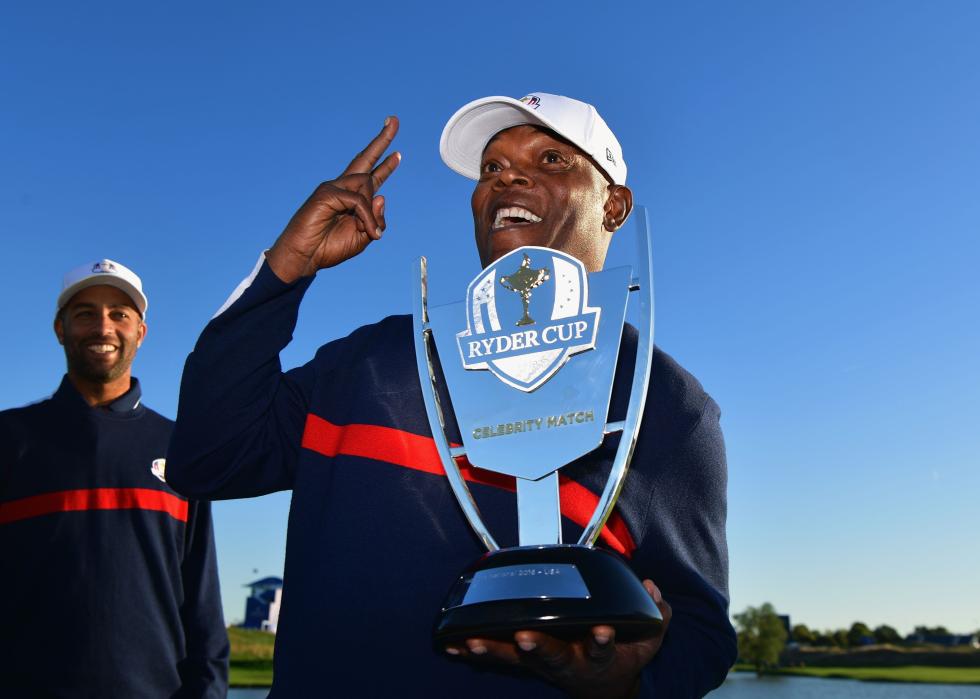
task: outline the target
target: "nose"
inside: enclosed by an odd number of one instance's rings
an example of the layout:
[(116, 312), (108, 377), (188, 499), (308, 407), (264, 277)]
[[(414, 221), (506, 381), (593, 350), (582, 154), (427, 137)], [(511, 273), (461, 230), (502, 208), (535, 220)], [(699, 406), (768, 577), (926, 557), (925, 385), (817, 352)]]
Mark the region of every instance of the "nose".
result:
[(108, 311), (101, 314), (96, 324), (96, 328), (99, 334), (103, 336), (107, 336), (113, 332), (115, 328), (115, 324)]
[(532, 186), (532, 180), (525, 172), (513, 165), (510, 165), (500, 173), (499, 181), (506, 186), (523, 186), (527, 187)]

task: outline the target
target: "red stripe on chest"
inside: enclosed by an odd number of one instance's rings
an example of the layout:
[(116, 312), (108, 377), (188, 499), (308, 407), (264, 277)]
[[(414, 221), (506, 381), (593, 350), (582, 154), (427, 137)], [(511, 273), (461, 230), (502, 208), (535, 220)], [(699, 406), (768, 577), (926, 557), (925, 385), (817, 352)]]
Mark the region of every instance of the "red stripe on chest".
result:
[[(446, 476), (433, 439), (392, 428), (362, 424), (336, 425), (313, 414), (308, 414), (302, 441), (302, 447), (326, 456), (348, 455), (380, 461), (436, 475)], [(598, 503), (598, 497), (585, 487), (559, 474), (559, 488), (562, 514), (583, 528), (587, 524)], [(619, 513), (614, 510), (599, 536), (606, 545), (624, 555), (630, 556), (635, 548), (635, 543)], [(461, 472), (465, 480), (514, 492), (516, 488), (514, 478), (480, 469), (469, 464), (464, 457), (459, 460)]]
[(55, 513), (96, 510), (111, 510), (134, 509), (164, 512), (179, 521), (186, 522), (188, 514), (188, 502), (174, 495), (160, 490), (141, 488), (94, 488), (59, 491), (32, 496), (0, 504), (0, 525), (12, 522)]

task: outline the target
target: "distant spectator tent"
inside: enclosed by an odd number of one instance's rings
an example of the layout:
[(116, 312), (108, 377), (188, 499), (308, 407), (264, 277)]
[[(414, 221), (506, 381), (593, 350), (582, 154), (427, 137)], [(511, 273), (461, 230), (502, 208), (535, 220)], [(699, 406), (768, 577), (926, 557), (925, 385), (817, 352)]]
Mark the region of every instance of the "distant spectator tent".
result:
[(266, 577), (245, 585), (252, 590), (246, 602), (245, 618), (241, 628), (259, 629), (275, 633), (277, 628), (283, 583), (283, 579), (276, 577)]

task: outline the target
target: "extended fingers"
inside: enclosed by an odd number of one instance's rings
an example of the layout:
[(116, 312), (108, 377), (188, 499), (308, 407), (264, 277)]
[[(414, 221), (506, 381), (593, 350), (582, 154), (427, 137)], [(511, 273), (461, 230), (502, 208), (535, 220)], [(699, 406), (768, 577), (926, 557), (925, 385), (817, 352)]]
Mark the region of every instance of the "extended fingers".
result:
[(401, 153), (397, 151), (388, 155), (371, 173), (374, 189), (377, 190), (383, 184), (399, 165), (401, 161)]
[(380, 132), (361, 152), (357, 154), (340, 176), (345, 176), (353, 174), (365, 174), (371, 172), (377, 162), (390, 145), (398, 129), (399, 123), (397, 117), (391, 116), (386, 118), (384, 126)]

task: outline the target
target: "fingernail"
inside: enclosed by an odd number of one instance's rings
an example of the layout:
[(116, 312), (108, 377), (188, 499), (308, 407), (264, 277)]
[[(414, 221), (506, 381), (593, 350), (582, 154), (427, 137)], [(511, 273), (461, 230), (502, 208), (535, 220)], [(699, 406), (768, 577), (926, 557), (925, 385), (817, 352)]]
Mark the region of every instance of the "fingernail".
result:
[(395, 154), (399, 163), (402, 158), (402, 154), (400, 152), (396, 152)]
[(482, 655), (487, 653), (487, 649), (486, 646), (479, 644), (474, 644), (469, 647), (470, 652), (476, 655)]
[(445, 650), (446, 653), (451, 655), (456, 656), (460, 655), (460, 650), (454, 647), (446, 647)]
[(518, 642), (518, 646), (523, 650), (528, 652), (534, 650), (537, 644), (532, 641), (528, 640), (523, 640)]
[(380, 227), (378, 228), (376, 228), (376, 235), (379, 239), (382, 237), (383, 233)]
[(594, 634), (594, 639), (596, 643), (600, 645), (604, 645), (608, 644), (610, 640), (610, 636), (607, 634), (602, 634), (596, 633), (598, 634)]
[(384, 125), (385, 127), (389, 125), (390, 121), (390, 117), (386, 117), (384, 123)]

